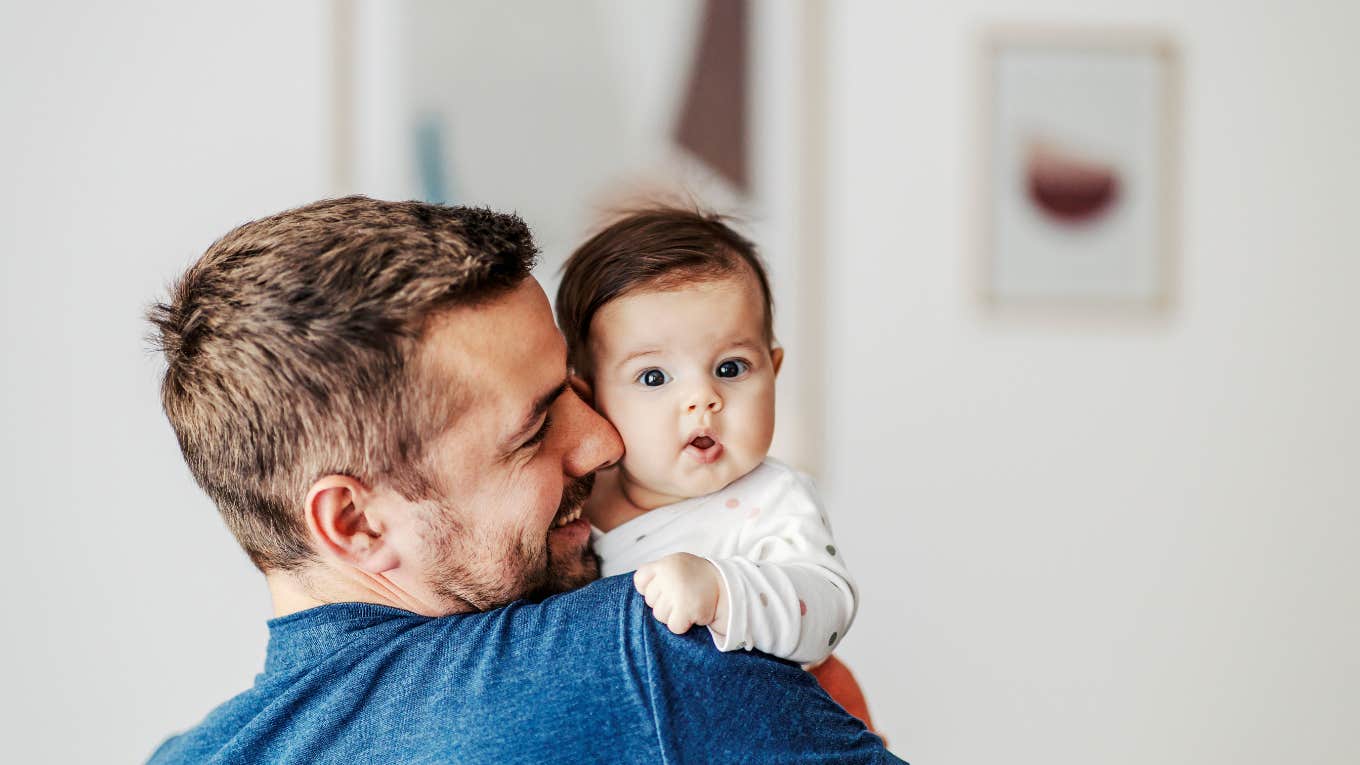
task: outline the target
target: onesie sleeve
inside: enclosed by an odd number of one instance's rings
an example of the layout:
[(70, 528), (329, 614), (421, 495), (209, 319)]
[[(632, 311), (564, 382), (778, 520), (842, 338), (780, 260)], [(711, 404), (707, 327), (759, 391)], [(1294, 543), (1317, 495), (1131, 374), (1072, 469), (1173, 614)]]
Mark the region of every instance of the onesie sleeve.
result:
[(827, 518), (808, 478), (785, 467), (773, 473), (771, 491), (761, 493), (762, 505), (747, 509), (748, 518), (739, 535), (737, 555), (708, 559), (718, 568), (727, 592), (727, 634), (712, 633), (718, 650), (754, 649), (800, 663), (815, 663), (827, 657), (845, 634), (853, 620), (857, 606), (857, 590), (832, 536)]

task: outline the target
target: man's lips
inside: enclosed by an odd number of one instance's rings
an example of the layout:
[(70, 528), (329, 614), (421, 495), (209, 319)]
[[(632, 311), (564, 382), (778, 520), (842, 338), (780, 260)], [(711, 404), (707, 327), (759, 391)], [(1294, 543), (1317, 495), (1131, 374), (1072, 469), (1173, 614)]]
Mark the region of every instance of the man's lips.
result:
[(579, 519), (582, 513), (582, 506), (577, 506), (576, 508), (566, 513), (560, 513), (554, 520), (551, 529), (555, 529), (560, 528), (570, 523)]
[(579, 505), (571, 511), (558, 514), (548, 532), (549, 544), (555, 547), (562, 545), (573, 547), (584, 544), (589, 537), (590, 531), (590, 523), (582, 517), (582, 506)]
[(576, 549), (590, 540), (590, 523), (580, 515), (590, 497), (590, 490), (594, 485), (594, 472), (570, 483), (562, 493), (562, 501), (558, 506), (558, 514), (554, 518), (548, 528), (548, 546), (557, 550), (559, 554), (564, 553), (563, 545), (568, 549)]
[(590, 534), (590, 524), (585, 518), (579, 518), (564, 525), (554, 525), (550, 530), (547, 537), (550, 550), (557, 551), (553, 554), (563, 554), (566, 550), (577, 549), (588, 542)]
[[(556, 531), (576, 522), (580, 521), (584, 506), (592, 491), (596, 475), (592, 473), (575, 480), (565, 488), (560, 502), (558, 511), (550, 526), (549, 532)], [(583, 521), (581, 525), (588, 527)]]

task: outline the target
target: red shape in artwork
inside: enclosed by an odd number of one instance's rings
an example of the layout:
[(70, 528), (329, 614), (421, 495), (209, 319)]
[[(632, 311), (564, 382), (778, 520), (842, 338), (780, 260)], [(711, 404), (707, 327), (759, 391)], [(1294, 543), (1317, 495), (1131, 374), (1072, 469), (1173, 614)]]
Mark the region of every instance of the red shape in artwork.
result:
[(1030, 199), (1040, 211), (1059, 223), (1076, 224), (1091, 222), (1105, 214), (1119, 197), (1120, 184), (1117, 172), (1111, 165), (1083, 157), (1071, 151), (1036, 142), (1030, 146), (1026, 160), (1026, 184)]

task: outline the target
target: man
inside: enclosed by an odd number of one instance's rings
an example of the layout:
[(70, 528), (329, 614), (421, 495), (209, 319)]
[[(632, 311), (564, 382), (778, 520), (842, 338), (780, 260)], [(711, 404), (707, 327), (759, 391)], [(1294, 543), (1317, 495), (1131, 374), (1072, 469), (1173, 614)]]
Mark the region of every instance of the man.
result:
[(240, 226), (212, 246), (151, 313), (167, 363), (162, 400), (191, 471), (268, 583), (275, 609), (265, 666), (254, 687), (217, 708), (197, 727), (162, 744), (152, 762), (697, 762), (896, 761), (861, 724), (838, 707), (798, 667), (753, 653), (719, 654), (701, 631), (675, 637), (651, 617), (627, 576), (597, 581), (598, 570), (581, 510), (596, 471), (621, 457), (618, 435), (569, 387), (564, 345), (541, 287), (530, 274), (536, 250), (521, 220), (491, 211), (351, 198), (318, 203)]

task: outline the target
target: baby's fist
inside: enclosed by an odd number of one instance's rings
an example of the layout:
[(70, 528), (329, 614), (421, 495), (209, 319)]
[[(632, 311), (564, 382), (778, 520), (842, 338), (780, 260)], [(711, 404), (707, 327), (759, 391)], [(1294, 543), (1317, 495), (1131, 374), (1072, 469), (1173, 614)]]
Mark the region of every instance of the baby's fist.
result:
[(705, 559), (686, 553), (675, 553), (641, 566), (634, 575), (635, 587), (653, 610), (654, 617), (675, 634), (684, 634), (694, 625), (710, 625), (715, 621), (722, 592), (721, 578), (716, 567)]

